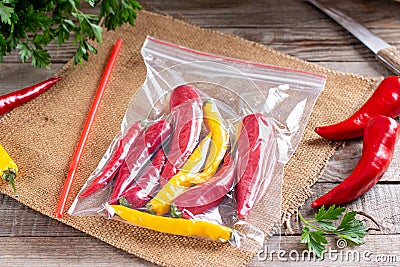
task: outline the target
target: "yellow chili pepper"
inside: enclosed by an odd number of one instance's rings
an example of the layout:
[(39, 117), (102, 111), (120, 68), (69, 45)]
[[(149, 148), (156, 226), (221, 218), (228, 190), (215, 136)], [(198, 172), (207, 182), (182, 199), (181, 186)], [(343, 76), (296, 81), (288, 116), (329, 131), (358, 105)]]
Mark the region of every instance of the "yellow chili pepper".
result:
[(185, 191), (192, 185), (193, 185), (192, 181), (194, 176), (200, 171), (204, 164), (207, 157), (208, 152), (211, 141), (211, 133), (209, 133), (199, 144), (182, 167), (180, 171), (176, 175), (170, 179), (151, 201), (146, 205), (147, 210), (151, 213), (155, 214), (160, 215), (167, 213), (170, 209), (170, 203), (178, 196)]
[(212, 135), (212, 143), (210, 148), (210, 152), (206, 161), (205, 168), (200, 175), (200, 179), (196, 183), (204, 182), (210, 178), (217, 170), (220, 164), (223, 159), (229, 144), (229, 134), (227, 130), (224, 125), (224, 121), (215, 103), (211, 98), (205, 102), (203, 106), (204, 122), (206, 126)]
[(213, 240), (227, 241), (231, 239), (232, 233), (232, 229), (228, 227), (206, 221), (196, 220), (190, 220), (179, 218), (173, 218), (158, 216), (143, 212), (120, 205), (110, 205), (106, 204), (107, 211), (111, 214), (116, 214), (126, 221), (132, 223), (132, 224), (161, 232), (166, 233), (184, 236), (194, 236), (212, 239)]
[(0, 144), (0, 174), (3, 180), (4, 180), (10, 183), (14, 191), (14, 196), (18, 198), (18, 194), (16, 190), (15, 183), (15, 179), (18, 171), (18, 167), (3, 147)]

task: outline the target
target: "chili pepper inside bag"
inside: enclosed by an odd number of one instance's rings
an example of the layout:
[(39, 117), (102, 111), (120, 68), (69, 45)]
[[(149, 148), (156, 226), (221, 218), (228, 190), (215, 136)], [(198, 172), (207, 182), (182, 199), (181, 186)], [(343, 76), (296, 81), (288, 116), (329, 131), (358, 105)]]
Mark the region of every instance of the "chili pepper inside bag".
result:
[(179, 170), (185, 163), (196, 146), (199, 140), (201, 130), (202, 118), (201, 100), (196, 88), (188, 85), (183, 85), (177, 87), (172, 91), (169, 102), (171, 118), (170, 119), (173, 124), (174, 130), (172, 137), (171, 143), (168, 150), (167, 159), (166, 163), (161, 174), (161, 183), (164, 184), (177, 174)]
[[(283, 168), (297, 147), (313, 106), (325, 83), (325, 76), (210, 54), (147, 37), (141, 51), (147, 70), (146, 80), (133, 98), (121, 123), (121, 128), (71, 207), (69, 213), (73, 215), (95, 215), (118, 220), (164, 233), (210, 239), (219, 242), (228, 242), (243, 249), (256, 251), (265, 243), (272, 248), (279, 248), (279, 239), (270, 239), (280, 221)], [(136, 131), (135, 139), (131, 141), (132, 129), (142, 122), (143, 132)], [(85, 193), (96, 183), (98, 190), (89, 194)], [(106, 180), (96, 179), (104, 173), (111, 173)], [(113, 162), (119, 162), (110, 172), (108, 167)], [(120, 152), (119, 147), (129, 147), (125, 154)], [(165, 123), (163, 127), (154, 127), (161, 122)]]
[(260, 196), (271, 181), (275, 163), (276, 163), (276, 143), (275, 132), (268, 117), (262, 114), (258, 113), (248, 115), (242, 119), (242, 127), (238, 138), (237, 145), (238, 162), (237, 165), (237, 183), (236, 187), (237, 207), (238, 216), (243, 219), (246, 219), (256, 202), (258, 197)]
[(159, 120), (149, 125), (144, 133), (134, 145), (127, 151), (127, 155), (123, 165), (116, 176), (111, 195), (109, 200), (111, 204), (116, 204), (121, 196), (138, 177), (139, 173), (143, 170), (144, 165), (148, 162), (151, 156), (159, 149), (162, 144), (162, 142), (168, 138), (171, 132), (170, 124), (164, 120)]

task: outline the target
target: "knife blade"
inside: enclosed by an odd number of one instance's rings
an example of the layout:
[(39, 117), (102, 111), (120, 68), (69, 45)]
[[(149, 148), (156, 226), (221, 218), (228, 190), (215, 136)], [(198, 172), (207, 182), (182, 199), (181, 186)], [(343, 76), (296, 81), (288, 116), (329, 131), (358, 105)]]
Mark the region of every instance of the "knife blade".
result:
[(346, 15), (340, 11), (330, 6), (328, 2), (316, 0), (307, 0), (312, 4), (323, 12), (330, 17), (348, 31), (359, 40), (375, 54), (376, 59), (396, 75), (400, 75), (400, 56), (396, 48), (397, 47), (392, 46), (374, 34), (362, 25), (353, 19)]

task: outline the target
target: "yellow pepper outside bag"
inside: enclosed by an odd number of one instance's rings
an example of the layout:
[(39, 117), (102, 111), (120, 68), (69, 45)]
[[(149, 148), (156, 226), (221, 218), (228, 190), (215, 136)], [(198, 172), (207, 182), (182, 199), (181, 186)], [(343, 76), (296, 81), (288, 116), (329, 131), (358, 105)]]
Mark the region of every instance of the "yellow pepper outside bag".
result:
[(0, 174), (3, 180), (10, 183), (14, 191), (14, 196), (18, 198), (18, 195), (15, 184), (15, 179), (17, 175), (18, 171), (18, 167), (17, 165), (9, 155), (5, 149), (0, 144)]

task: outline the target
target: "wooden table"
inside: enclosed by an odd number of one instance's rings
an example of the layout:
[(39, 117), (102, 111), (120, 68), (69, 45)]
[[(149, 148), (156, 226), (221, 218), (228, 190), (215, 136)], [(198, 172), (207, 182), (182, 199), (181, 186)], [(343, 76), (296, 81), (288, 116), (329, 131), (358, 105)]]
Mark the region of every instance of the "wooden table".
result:
[[(226, 33), (238, 35), (246, 39), (258, 42), (285, 53), (331, 69), (373, 77), (387, 76), (391, 74), (374, 59), (374, 55), (357, 40), (342, 28), (308, 3), (300, 0), (271, 0), (267, 1), (255, 0), (246, 1), (232, 0), (199, 0), (195, 1), (173, 0), (149, 0), (142, 4), (148, 9), (162, 11), (205, 28), (214, 28)], [(2, 204), (0, 208), (0, 241), (2, 245), (0, 256), (1, 266), (126, 266), (154, 266), (148, 263), (30, 209), (5, 195), (1, 195)], [(338, 249), (335, 238), (329, 238), (328, 247), (339, 252), (322, 262), (296, 259), (296, 250), (299, 255), (306, 247), (300, 243), (301, 226), (294, 218), (292, 224), (294, 234), (285, 234), (283, 229), (281, 240), (281, 249), (287, 253), (282, 255), (280, 260), (274, 253), (274, 258), (263, 261), (256, 258), (251, 262), (251, 266), (284, 266), (289, 261), (298, 266), (323, 265), (350, 265), (367, 264), (368, 260), (375, 261), (374, 265), (381, 265), (384, 261), (396, 266), (400, 261), (400, 213), (399, 194), (400, 190), (399, 177), (400, 159), (397, 155), (391, 168), (383, 180), (363, 197), (347, 206), (350, 209), (362, 211), (375, 220), (380, 226), (380, 231), (371, 230), (365, 239), (366, 245), (359, 247), (347, 248), (343, 250)], [(390, 0), (340, 0), (336, 3), (345, 12), (351, 12), (352, 16), (388, 42), (400, 49), (400, 3)], [(20, 64), (16, 53), (9, 56), (0, 65), (0, 94), (33, 84), (51, 76), (65, 64), (67, 60), (73, 56), (74, 50), (73, 45), (66, 45), (59, 49), (54, 45), (49, 47), (53, 56), (51, 70), (35, 70), (28, 64)], [(356, 164), (361, 152), (361, 140), (349, 142), (339, 149), (329, 162), (327, 170), (312, 189), (315, 194), (326, 192), (350, 173)], [(312, 218), (313, 212), (310, 208), (311, 198), (300, 211), (307, 218)], [(370, 219), (366, 219), (368, 225), (374, 228), (378, 228)], [(349, 251), (354, 253), (342, 254)]]

